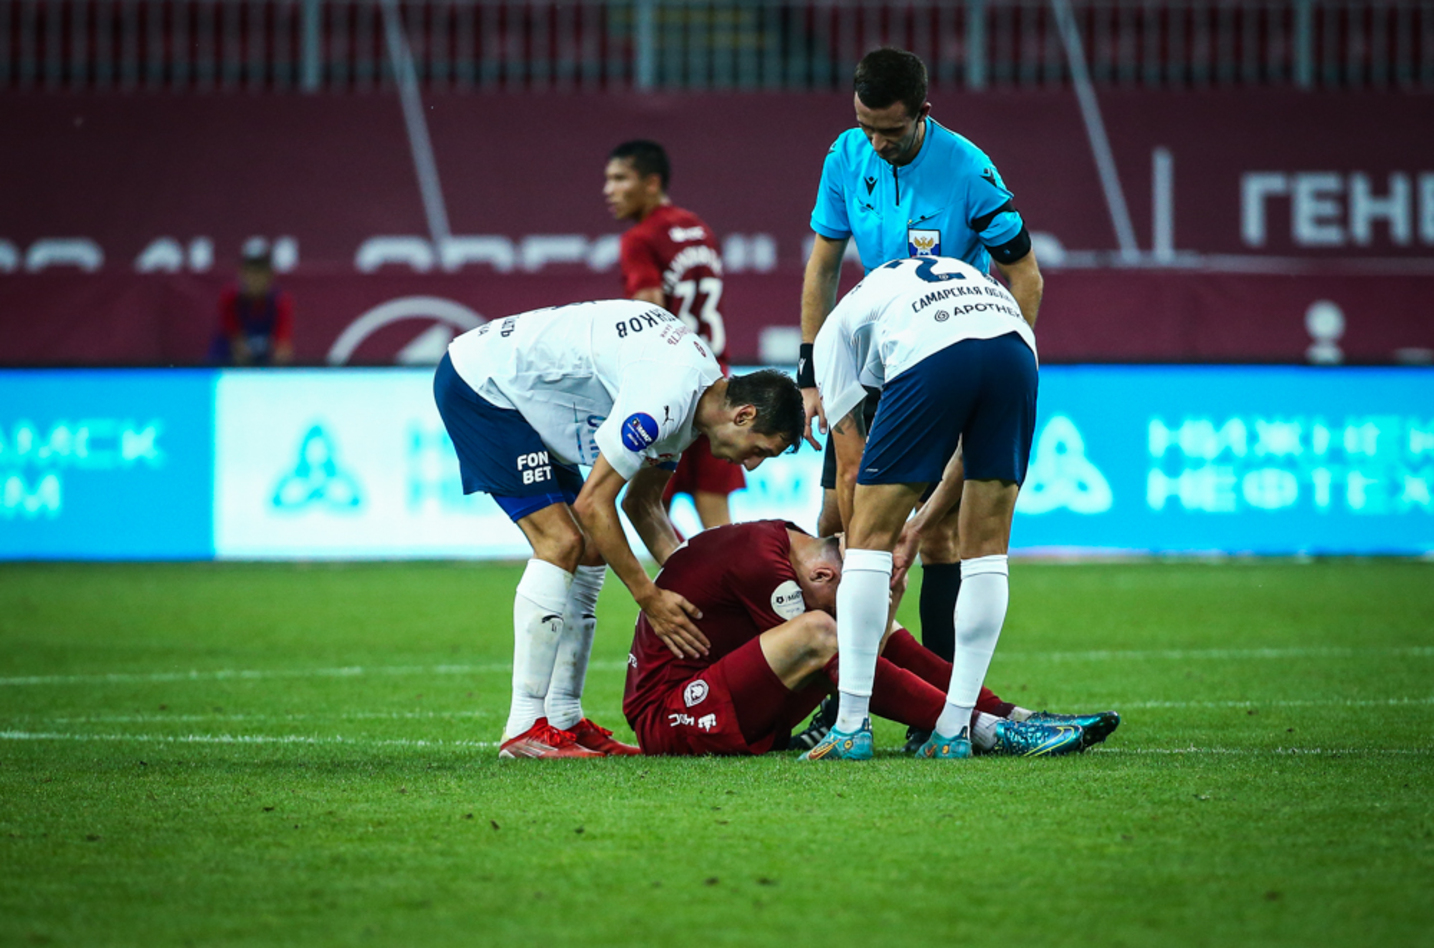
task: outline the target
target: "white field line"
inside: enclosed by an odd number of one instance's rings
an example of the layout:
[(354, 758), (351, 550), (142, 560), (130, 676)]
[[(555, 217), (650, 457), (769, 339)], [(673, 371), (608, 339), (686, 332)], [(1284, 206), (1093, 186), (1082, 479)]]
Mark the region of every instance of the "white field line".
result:
[(1132, 755), (1202, 755), (1263, 756), (1382, 756), (1386, 755), (1405, 756), (1428, 756), (1434, 753), (1434, 748), (1312, 748), (1298, 747), (1252, 748), (1200, 747), (1191, 746), (1184, 748), (1142, 748), (1108, 747), (1103, 745), (1094, 749), (1089, 753)]
[[(71, 675), (23, 676), (0, 678), (0, 687), (48, 685), (150, 683), (215, 681), (240, 681), (320, 677), (349, 678), (371, 675), (415, 676), (511, 673), (511, 663), (493, 662), (479, 664), (419, 666), (356, 666), (304, 669), (223, 669), (210, 671), (106, 673)], [(1323, 658), (1353, 658), (1365, 656), (1383, 656), (1413, 658), (1434, 658), (1434, 646), (1418, 647), (1358, 648), (1341, 647), (1226, 649), (1101, 650), (1057, 652), (998, 652), (999, 659), (1016, 661), (1054, 661), (1058, 662), (1132, 660), (1233, 660)], [(593, 670), (618, 671), (626, 668), (624, 661), (595, 661), (588, 666)]]
[(1315, 647), (1224, 649), (1095, 650), (1060, 652), (1033, 652), (997, 653), (997, 657), (1026, 660), (1043, 660), (1060, 662), (1126, 660), (1221, 660), (1327, 658), (1354, 658), (1368, 656), (1383, 656), (1417, 658), (1434, 658), (1434, 647), (1427, 646), (1381, 648)]
[(158, 713), (140, 714), (55, 716), (21, 714), (14, 716), (20, 721), (38, 721), (47, 725), (159, 723), (186, 723), (219, 722), (263, 724), (307, 721), (432, 720), (448, 720), (498, 717), (507, 713), (494, 710), (475, 709), (467, 710), (424, 712), (345, 712), (323, 713), (247, 714), (242, 713), (190, 714), (171, 714)]
[[(121, 734), (84, 734), (57, 732), (31, 732), (7, 730), (0, 732), (0, 741), (125, 742), (173, 744), (272, 745), (339, 745), (356, 747), (395, 747), (455, 749), (489, 748), (497, 746), (497, 742), (402, 739), (356, 739), (339, 736), (195, 734), (183, 735)], [(1316, 748), (1294, 747), (1259, 748), (1199, 747), (1171, 748), (1130, 748), (1102, 746), (1092, 752), (1097, 754), (1153, 755), (1313, 756), (1332, 755), (1359, 756), (1427, 756), (1434, 753), (1434, 748)]]
[(1165, 701), (1113, 702), (1112, 706), (1118, 710), (1141, 709), (1234, 709), (1320, 707), (1365, 708), (1434, 705), (1434, 697), (1417, 698), (1349, 699), (1246, 700), (1238, 701)]
[[(57, 716), (19, 714), (12, 717), (11, 723), (19, 725), (31, 722), (48, 726), (135, 724), (178, 724), (223, 723), (269, 724), (308, 721), (429, 721), (491, 719), (507, 713), (497, 710), (473, 709), (466, 710), (419, 712), (357, 712), (258, 714), (166, 714), (160, 713), (104, 715)], [(1156, 709), (1216, 709), (1327, 708), (1364, 708), (1409, 707), (1434, 705), (1434, 696), (1413, 698), (1355, 699), (1328, 698), (1324, 699), (1191, 701), (1111, 701), (1102, 704), (1122, 711)], [(621, 717), (620, 713), (609, 708), (610, 716)], [(1092, 706), (1102, 702), (1087, 702)]]
[(357, 739), (340, 736), (197, 734), (181, 735), (127, 734), (84, 734), (53, 732), (32, 732), (7, 730), (0, 732), (0, 740), (15, 741), (135, 742), (147, 743), (256, 745), (277, 744), (321, 745), (345, 745), (359, 747), (388, 746), (426, 748), (433, 747), (456, 748), (487, 748), (499, 746), (497, 742), (425, 739)]

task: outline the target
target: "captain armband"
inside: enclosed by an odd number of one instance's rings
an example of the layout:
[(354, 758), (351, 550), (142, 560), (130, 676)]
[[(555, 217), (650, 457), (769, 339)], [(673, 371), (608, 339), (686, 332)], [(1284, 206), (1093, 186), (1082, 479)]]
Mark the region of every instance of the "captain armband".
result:
[(1031, 238), (1026, 228), (1023, 224), (1020, 231), (1012, 238), (1004, 243), (987, 248), (994, 259), (999, 263), (1005, 265), (1013, 264), (1023, 258), (1031, 251)]

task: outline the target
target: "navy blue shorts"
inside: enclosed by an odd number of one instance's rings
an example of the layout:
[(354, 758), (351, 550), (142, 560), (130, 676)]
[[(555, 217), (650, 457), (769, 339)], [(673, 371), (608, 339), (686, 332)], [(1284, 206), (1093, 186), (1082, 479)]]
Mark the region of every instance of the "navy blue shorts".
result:
[(477, 394), (457, 373), (446, 353), (435, 372), (434, 393), (437, 407), (458, 456), (464, 493), (486, 492), (514, 521), (556, 503), (573, 503), (584, 482), (577, 466), (552, 460), (538, 433), (517, 410), (499, 408)]
[(858, 472), (858, 484), (929, 483), (940, 481), (945, 465), (960, 443), (963, 453), (964, 475), (967, 480), (997, 480), (1022, 483), (1025, 478), (1033, 436), (1038, 386), (1038, 370), (1034, 354), (1015, 332), (990, 339), (967, 339), (939, 351), (897, 377), (884, 388)]

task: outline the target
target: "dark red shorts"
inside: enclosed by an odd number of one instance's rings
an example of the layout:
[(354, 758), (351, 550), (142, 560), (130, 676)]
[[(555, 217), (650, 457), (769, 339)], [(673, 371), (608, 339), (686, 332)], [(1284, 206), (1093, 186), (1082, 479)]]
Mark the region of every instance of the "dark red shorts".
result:
[(786, 735), (812, 711), (830, 689), (824, 686), (811, 686), (800, 692), (790, 692), (767, 662), (756, 637), (674, 689), (633, 723), (641, 748), (647, 755), (757, 755), (769, 751), (779, 734)]
[(664, 500), (669, 502), (676, 493), (693, 495), (698, 492), (714, 493), (725, 496), (746, 487), (744, 467), (715, 457), (711, 452), (709, 439), (703, 434), (683, 452), (676, 469), (666, 488)]

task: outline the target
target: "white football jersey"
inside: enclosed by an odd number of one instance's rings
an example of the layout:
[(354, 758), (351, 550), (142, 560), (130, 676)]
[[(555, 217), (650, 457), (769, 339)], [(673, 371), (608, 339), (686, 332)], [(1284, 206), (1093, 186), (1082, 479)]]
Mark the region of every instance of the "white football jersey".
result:
[(927, 257), (897, 260), (873, 270), (839, 302), (827, 318), (814, 343), (813, 358), (823, 409), (829, 424), (836, 424), (865, 398), (864, 386), (878, 389), (934, 353), (966, 339), (988, 339), (1016, 331), (1035, 354), (1035, 336), (1009, 291), (995, 280), (962, 261), (951, 258)]
[(454, 339), (447, 350), (457, 374), (482, 397), (498, 407), (518, 410), (559, 461), (591, 466), (600, 453), (624, 479), (629, 479), (644, 465), (674, 462), (697, 437), (693, 423), (699, 397), (724, 375), (709, 348), (674, 315), (654, 304), (630, 300), (611, 300), (547, 308), (495, 320)]

